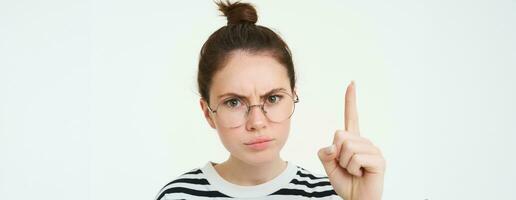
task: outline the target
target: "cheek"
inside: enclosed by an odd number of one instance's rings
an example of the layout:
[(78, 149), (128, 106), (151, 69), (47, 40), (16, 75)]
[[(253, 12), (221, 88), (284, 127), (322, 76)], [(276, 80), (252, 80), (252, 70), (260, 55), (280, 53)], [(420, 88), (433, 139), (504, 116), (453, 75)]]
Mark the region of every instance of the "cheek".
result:
[(245, 129), (244, 129), (240, 127), (236, 128), (232, 128), (234, 129), (226, 128), (218, 128), (217, 131), (220, 139), (223, 144), (227, 150), (231, 151), (233, 149), (238, 149), (240, 144), (241, 145), (244, 141), (243, 134), (245, 134)]
[(290, 131), (290, 120), (277, 124), (274, 125), (276, 126), (272, 127), (273, 129), (272, 136), (277, 138), (278, 140), (282, 140), (282, 141), (284, 144), (287, 139)]

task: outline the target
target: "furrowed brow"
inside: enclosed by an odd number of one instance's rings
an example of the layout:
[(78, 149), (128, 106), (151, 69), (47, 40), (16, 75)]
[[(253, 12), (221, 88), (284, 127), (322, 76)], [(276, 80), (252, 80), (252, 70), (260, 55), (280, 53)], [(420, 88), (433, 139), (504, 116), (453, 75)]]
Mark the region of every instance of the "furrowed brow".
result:
[[(264, 94), (259, 97), (262, 99), (263, 99), (269, 96), (274, 93), (279, 92), (286, 92), (288, 91), (284, 88), (275, 88)], [(230, 93), (225, 93), (218, 96), (218, 99), (228, 96), (232, 96), (237, 97), (243, 99), (248, 99), (247, 97), (241, 94), (234, 93), (232, 92), (228, 92)]]
[(288, 91), (284, 88), (276, 88), (274, 89), (273, 89), (265, 94), (260, 96), (261, 99), (263, 99), (274, 93), (281, 92), (286, 92)]
[(245, 96), (240, 94), (229, 92), (230, 93), (225, 93), (218, 96), (218, 100), (219, 99), (223, 97), (230, 96), (234, 96), (240, 98), (245, 98)]

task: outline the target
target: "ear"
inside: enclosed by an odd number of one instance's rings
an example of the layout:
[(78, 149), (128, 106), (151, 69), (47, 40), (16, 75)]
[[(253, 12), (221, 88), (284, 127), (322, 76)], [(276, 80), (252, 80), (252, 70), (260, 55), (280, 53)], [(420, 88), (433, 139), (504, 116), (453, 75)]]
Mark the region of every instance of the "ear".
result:
[(202, 98), (201, 98), (199, 102), (200, 102), (200, 105), (203, 112), (203, 114), (205, 118), (209, 124), (213, 129), (217, 129), (216, 128), (215, 124), (211, 115), (211, 113), (208, 108), (208, 104), (206, 100)]
[(293, 96), (293, 97), (297, 97), (298, 96), (297, 89), (298, 88), (294, 88), (292, 92)]

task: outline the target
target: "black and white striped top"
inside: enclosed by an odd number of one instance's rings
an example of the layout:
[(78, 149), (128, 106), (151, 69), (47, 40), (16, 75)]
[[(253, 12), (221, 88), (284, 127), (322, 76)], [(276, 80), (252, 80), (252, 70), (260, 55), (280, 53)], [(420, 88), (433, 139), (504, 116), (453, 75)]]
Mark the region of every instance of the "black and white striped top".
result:
[(217, 163), (208, 162), (204, 167), (194, 169), (181, 175), (174, 180), (164, 186), (156, 196), (156, 200), (168, 200), (191, 199), (197, 200), (218, 199), (251, 199), (255, 200), (262, 199), (278, 200), (293, 199), (310, 199), (339, 200), (343, 199), (336, 194), (331, 185), (327, 176), (316, 175), (290, 162), (287, 162), (287, 168), (278, 176), (272, 180), (262, 184), (254, 186), (243, 186), (232, 184), (221, 177), (216, 171), (212, 165)]

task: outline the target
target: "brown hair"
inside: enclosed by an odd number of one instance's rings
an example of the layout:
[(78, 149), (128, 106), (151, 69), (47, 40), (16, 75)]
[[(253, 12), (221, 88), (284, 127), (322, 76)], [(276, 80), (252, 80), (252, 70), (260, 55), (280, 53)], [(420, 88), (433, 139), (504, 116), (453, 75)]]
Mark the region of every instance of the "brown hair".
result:
[(295, 74), (291, 52), (287, 45), (278, 34), (266, 27), (254, 24), (257, 22), (257, 16), (255, 8), (251, 4), (238, 2), (232, 3), (226, 0), (226, 2), (220, 1), (216, 2), (220, 11), (227, 17), (227, 25), (220, 28), (211, 35), (201, 48), (198, 69), (198, 84), (200, 95), (209, 103), (209, 92), (212, 83), (212, 79), (217, 71), (221, 70), (231, 53), (236, 50), (243, 50), (249, 53), (268, 53), (286, 68), (292, 92), (295, 87)]

